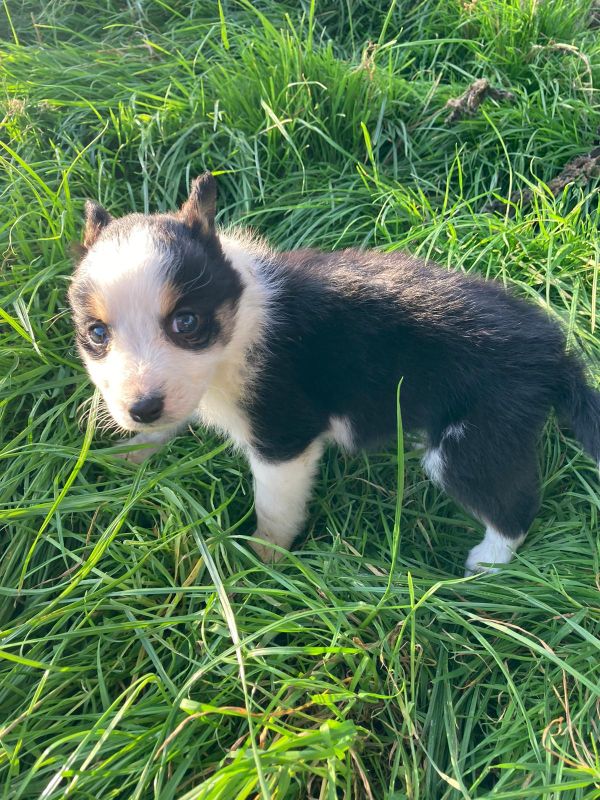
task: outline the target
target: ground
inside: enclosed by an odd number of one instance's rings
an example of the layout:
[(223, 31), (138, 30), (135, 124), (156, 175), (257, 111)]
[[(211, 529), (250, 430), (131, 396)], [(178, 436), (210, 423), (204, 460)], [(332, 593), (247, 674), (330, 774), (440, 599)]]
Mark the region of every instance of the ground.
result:
[(280, 247), (361, 245), (405, 249), (435, 258), (446, 268), (480, 272), (549, 310), (568, 331), (570, 344), (588, 357), (591, 381), (599, 377), (598, 280), (600, 251), (598, 190), (600, 9), (588, 0), (408, 0), (167, 2), (5, 1), (0, 9), (0, 247), (1, 558), (0, 563), (0, 795), (7, 800), (76, 798), (180, 800), (253, 797), (454, 800), (461, 798), (599, 798), (599, 474), (574, 441), (550, 419), (539, 450), (544, 492), (542, 510), (516, 560), (496, 576), (462, 578), (465, 555), (482, 534), (480, 526), (424, 478), (415, 441), (351, 459), (332, 450), (325, 456), (304, 542), (277, 566), (263, 566), (246, 544), (253, 527), (248, 466), (225, 443), (197, 427), (138, 469), (113, 456), (116, 439), (107, 430), (75, 350), (65, 299), (85, 196), (99, 199), (114, 213), (172, 208), (184, 198), (189, 179), (208, 167), (218, 175), (222, 221), (250, 225)]

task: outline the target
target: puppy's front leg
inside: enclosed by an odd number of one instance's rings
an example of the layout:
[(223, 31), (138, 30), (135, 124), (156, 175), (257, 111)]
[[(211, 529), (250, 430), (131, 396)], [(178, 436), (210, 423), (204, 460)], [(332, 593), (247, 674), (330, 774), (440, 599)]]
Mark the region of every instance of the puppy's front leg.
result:
[[(160, 450), (162, 446), (175, 437), (180, 430), (180, 426), (159, 430), (139, 433), (128, 440), (122, 441), (122, 445), (139, 446), (139, 449), (133, 450), (126, 453), (119, 454), (118, 457), (133, 463), (139, 464)], [(153, 445), (152, 447), (145, 445)]]
[(252, 543), (252, 547), (263, 561), (278, 561), (282, 556), (267, 543), (271, 543), (289, 549), (302, 528), (317, 466), (323, 451), (323, 443), (316, 439), (296, 458), (285, 461), (272, 462), (263, 460), (257, 453), (251, 450), (249, 458), (255, 484), (255, 507), (257, 519), (257, 530), (254, 535), (258, 540)]

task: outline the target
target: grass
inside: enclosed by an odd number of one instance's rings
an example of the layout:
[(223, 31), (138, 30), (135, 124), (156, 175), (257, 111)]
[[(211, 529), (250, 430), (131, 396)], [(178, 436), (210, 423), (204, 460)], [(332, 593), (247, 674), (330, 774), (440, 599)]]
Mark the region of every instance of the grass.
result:
[[(115, 213), (172, 207), (183, 198), (189, 178), (207, 167), (220, 175), (221, 219), (251, 225), (283, 249), (301, 245), (402, 247), (432, 257), (449, 268), (481, 272), (547, 308), (568, 329), (570, 343), (589, 358), (592, 380), (600, 375), (598, 280), (600, 255), (598, 179), (567, 188), (555, 199), (546, 187), (568, 161), (598, 144), (600, 41), (590, 0), (400, 0), (187, 2), (151, 0), (145, 3), (4, 0), (0, 12), (0, 249), (3, 258), (0, 298), (0, 507), (0, 797), (4, 800), (75, 798), (189, 800), (255, 797), (450, 800), (469, 798), (589, 800), (600, 797), (599, 484), (597, 470), (550, 420), (539, 453), (544, 486), (543, 508), (518, 558), (497, 577), (463, 579), (465, 553), (482, 533), (477, 523), (424, 479), (415, 443), (350, 459), (332, 450), (324, 459), (305, 541), (276, 568), (260, 564), (246, 544), (253, 525), (251, 486), (245, 462), (206, 430), (182, 437), (137, 471), (112, 457), (116, 441), (95, 428), (96, 403), (74, 349), (65, 296), (85, 196), (97, 197)], [(444, 104), (482, 76), (515, 95), (514, 103), (486, 100), (477, 113), (449, 126)], [(531, 188), (534, 198), (498, 212), (485, 211), (489, 201)], [(400, 516), (395, 506), (405, 476)]]

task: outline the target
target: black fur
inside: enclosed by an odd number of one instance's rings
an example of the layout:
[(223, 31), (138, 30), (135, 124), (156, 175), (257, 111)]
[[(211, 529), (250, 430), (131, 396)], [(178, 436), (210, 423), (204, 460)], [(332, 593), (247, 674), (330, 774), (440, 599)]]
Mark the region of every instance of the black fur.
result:
[[(404, 428), (425, 431), (429, 447), (440, 448), (445, 463), (443, 487), (476, 516), (511, 538), (525, 534), (540, 505), (536, 445), (542, 427), (553, 405), (573, 421), (575, 431), (595, 459), (600, 451), (600, 395), (586, 387), (582, 368), (573, 356), (566, 354), (564, 334), (540, 309), (509, 294), (497, 284), (441, 269), (402, 253), (383, 254), (353, 250), (331, 253), (306, 250), (279, 254), (268, 268), (279, 288), (274, 303), (275, 320), (256, 356), (260, 367), (247, 408), (251, 419), (255, 448), (269, 461), (287, 460), (301, 453), (310, 442), (329, 428), (332, 415), (349, 418), (357, 448), (394, 436), (396, 428), (396, 388), (401, 378), (401, 409)], [(462, 436), (452, 435), (451, 425), (461, 425)]]
[[(238, 274), (224, 256), (213, 227), (200, 228), (194, 223), (190, 226), (160, 216), (156, 221), (156, 228), (169, 238), (169, 251), (173, 258), (173, 267), (169, 274), (168, 282), (180, 296), (165, 323), (165, 333), (175, 345), (186, 349), (201, 350), (213, 343), (217, 337), (227, 339), (228, 330), (223, 329), (218, 315), (226, 309), (234, 313), (242, 292), (242, 284)], [(196, 337), (174, 337), (169, 330), (169, 321), (174, 314), (181, 310), (191, 311), (197, 314), (202, 322)]]

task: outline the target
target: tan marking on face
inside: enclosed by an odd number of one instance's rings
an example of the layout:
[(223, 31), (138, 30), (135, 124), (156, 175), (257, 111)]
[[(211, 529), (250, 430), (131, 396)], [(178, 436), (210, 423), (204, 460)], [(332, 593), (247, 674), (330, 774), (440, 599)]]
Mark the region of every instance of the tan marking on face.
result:
[(236, 314), (234, 305), (230, 303), (223, 303), (217, 310), (215, 315), (220, 327), (219, 338), (223, 344), (227, 344), (230, 340), (232, 335), (235, 323), (235, 318)]
[(108, 310), (100, 293), (95, 292), (90, 295), (87, 310), (91, 318), (104, 322), (108, 322)]
[(161, 288), (160, 293), (160, 315), (164, 318), (173, 312), (181, 298), (175, 286), (171, 283), (167, 281)]

